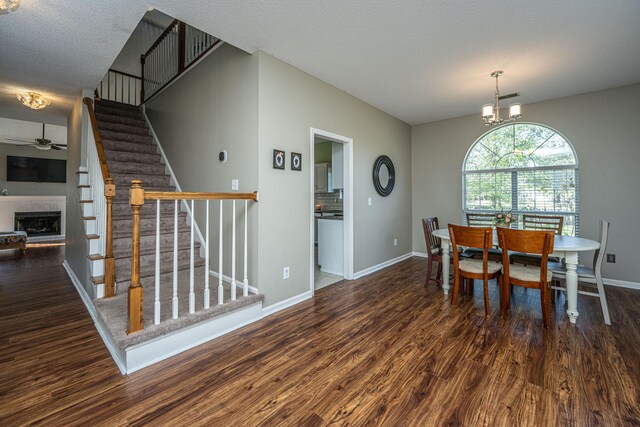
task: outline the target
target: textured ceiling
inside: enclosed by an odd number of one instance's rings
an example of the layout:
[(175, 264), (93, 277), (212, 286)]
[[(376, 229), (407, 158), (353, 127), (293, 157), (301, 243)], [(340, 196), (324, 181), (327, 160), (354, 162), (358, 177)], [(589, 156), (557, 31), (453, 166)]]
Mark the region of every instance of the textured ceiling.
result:
[(61, 97), (60, 108), (83, 88), (93, 88), (107, 69), (150, 4), (169, 15), (187, 22), (249, 52), (259, 49), (319, 78), (410, 124), (416, 124), (479, 112), (480, 105), (492, 101), (493, 82), (489, 75), (495, 69), (505, 70), (501, 85), (502, 93), (521, 92), (517, 102), (528, 103), (640, 82), (640, 0), (538, 0), (402, 0), (373, 2), (369, 0), (263, 0), (189, 1), (85, 0), (81, 2), (58, 0), (23, 0), (18, 12), (0, 17), (0, 116), (5, 115), (7, 86), (14, 105), (12, 90), (19, 86), (32, 88)]

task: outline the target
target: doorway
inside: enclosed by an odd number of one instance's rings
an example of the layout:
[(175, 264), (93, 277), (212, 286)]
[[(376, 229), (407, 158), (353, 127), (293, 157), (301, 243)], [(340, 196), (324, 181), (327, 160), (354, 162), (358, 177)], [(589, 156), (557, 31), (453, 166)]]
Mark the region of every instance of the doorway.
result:
[(353, 279), (353, 139), (318, 129), (310, 128), (310, 159), (314, 169), (310, 175), (311, 198), (310, 203), (311, 228), (310, 232), (311, 240), (310, 257), (311, 261), (310, 276), (310, 292), (342, 280)]

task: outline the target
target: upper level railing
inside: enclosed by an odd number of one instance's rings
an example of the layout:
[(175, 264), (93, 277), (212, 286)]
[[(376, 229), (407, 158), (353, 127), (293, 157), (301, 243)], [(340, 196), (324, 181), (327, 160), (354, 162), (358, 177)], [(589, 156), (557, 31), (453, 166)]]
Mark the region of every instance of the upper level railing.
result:
[[(210, 308), (211, 292), (209, 284), (210, 268), (210, 201), (219, 200), (218, 261), (218, 285), (213, 294), (217, 293), (217, 304), (224, 304), (223, 274), (224, 256), (223, 234), (224, 228), (223, 204), (226, 199), (231, 202), (231, 248), (228, 248), (231, 256), (229, 298), (236, 301), (236, 286), (242, 286), (243, 296), (247, 296), (249, 291), (248, 272), (248, 225), (249, 201), (258, 202), (258, 192), (251, 193), (161, 192), (144, 190), (141, 181), (135, 179), (131, 184), (130, 201), (133, 216), (131, 274), (131, 281), (128, 293), (128, 327), (126, 332), (130, 334), (143, 329), (143, 291), (140, 279), (140, 210), (146, 201), (156, 201), (156, 237), (154, 292), (154, 302), (153, 309), (154, 325), (161, 322), (161, 313), (160, 289), (163, 285), (161, 281), (161, 201), (173, 203), (173, 250), (171, 318), (176, 320), (179, 315), (178, 305), (179, 301), (178, 295), (187, 291), (183, 288), (179, 291), (179, 269), (178, 262), (179, 240), (179, 201), (190, 202), (188, 213), (190, 222), (190, 246), (188, 304), (188, 313), (192, 315), (196, 310), (195, 280), (200, 280), (195, 278), (195, 221), (193, 217), (196, 200), (205, 202), (205, 232), (203, 243), (205, 259), (204, 286), (201, 310)], [(236, 201), (244, 200), (243, 269), (243, 281), (236, 280)]]
[(115, 260), (113, 256), (112, 217), (112, 203), (116, 193), (116, 187), (110, 175), (100, 134), (97, 125), (97, 121), (93, 107), (93, 102), (91, 98), (85, 97), (83, 101), (87, 108), (95, 144), (88, 144), (87, 151), (87, 168), (89, 175), (89, 181), (94, 210), (93, 211), (100, 240), (100, 253), (104, 258), (104, 289), (105, 297), (115, 296)]
[(141, 77), (113, 69), (109, 69), (107, 73), (95, 90), (95, 96), (98, 98), (137, 106), (141, 104), (142, 81)]
[(190, 26), (178, 20), (174, 20), (145, 53), (141, 55), (141, 76), (143, 83), (141, 93), (141, 104), (148, 100), (190, 67), (210, 50), (222, 41), (196, 28)]

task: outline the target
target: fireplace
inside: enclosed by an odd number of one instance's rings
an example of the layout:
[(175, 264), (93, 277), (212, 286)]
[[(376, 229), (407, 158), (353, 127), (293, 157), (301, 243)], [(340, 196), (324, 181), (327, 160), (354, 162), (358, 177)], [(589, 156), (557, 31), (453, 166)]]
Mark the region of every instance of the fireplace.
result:
[(26, 231), (28, 236), (46, 236), (61, 235), (61, 211), (50, 211), (48, 212), (15, 212), (14, 217), (14, 230), (19, 231)]

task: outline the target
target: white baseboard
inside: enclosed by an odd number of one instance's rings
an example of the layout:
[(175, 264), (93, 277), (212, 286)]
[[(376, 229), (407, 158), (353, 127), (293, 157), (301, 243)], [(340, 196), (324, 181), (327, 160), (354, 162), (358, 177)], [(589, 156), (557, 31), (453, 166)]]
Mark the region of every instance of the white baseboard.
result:
[(425, 252), (417, 252), (415, 251), (411, 253), (414, 256), (423, 258), (427, 258), (427, 253)]
[(262, 316), (265, 317), (292, 306), (311, 298), (313, 296), (310, 290), (303, 293), (289, 298), (272, 305), (263, 308), (262, 312)]
[(354, 280), (365, 276), (373, 273), (387, 267), (407, 259), (414, 255), (410, 252), (395, 258), (376, 265), (360, 271), (354, 274)]
[[(258, 294), (258, 289), (254, 287), (249, 284), (248, 288), (250, 293), (257, 294)], [(229, 276), (223, 274), (223, 282), (228, 283), (230, 284), (232, 280)], [(241, 280), (236, 279), (236, 287), (239, 288), (243, 289), (244, 285), (243, 286), (243, 281)], [(217, 279), (218, 279), (219, 275), (218, 273), (211, 270), (210, 269), (209, 274)], [(216, 285), (217, 287), (217, 283), (216, 281)]]
[(626, 288), (638, 290), (640, 290), (640, 283), (638, 282), (634, 282), (615, 279), (613, 279), (603, 278), (603, 283), (606, 285)]
[(110, 335), (101, 321), (89, 296), (86, 292), (82, 284), (66, 260), (62, 264), (77, 291), (82, 301), (90, 315), (99, 334), (121, 373), (125, 375), (126, 371), (124, 362), (116, 347), (109, 339)]

